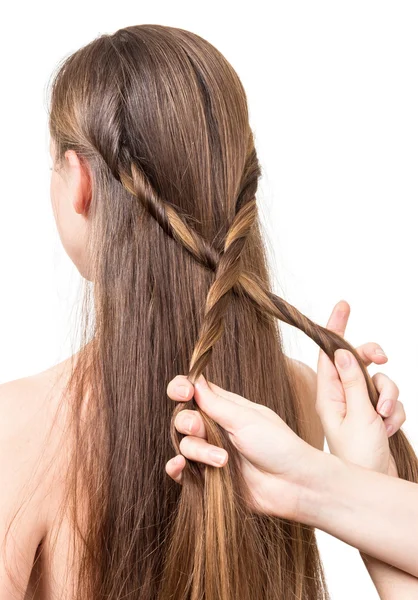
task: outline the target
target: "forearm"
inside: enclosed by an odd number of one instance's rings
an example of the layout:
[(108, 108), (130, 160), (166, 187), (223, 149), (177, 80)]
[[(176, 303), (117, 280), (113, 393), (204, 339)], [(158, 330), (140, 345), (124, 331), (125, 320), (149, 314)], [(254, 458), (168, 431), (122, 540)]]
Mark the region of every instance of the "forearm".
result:
[(309, 466), (309, 472), (305, 474), (296, 517), (299, 521), (316, 527), (332, 535), (357, 548), (364, 553), (418, 577), (418, 485), (397, 478), (384, 475), (358, 466), (314, 449)]
[(418, 597), (418, 578), (395, 567), (363, 553), (360, 553), (365, 565), (374, 584), (381, 600), (408, 600)]
[[(359, 553), (375, 586), (381, 600), (408, 600), (412, 598), (418, 597), (418, 578), (378, 559), (362, 552)], [(398, 477), (396, 466), (392, 466), (392, 476)]]

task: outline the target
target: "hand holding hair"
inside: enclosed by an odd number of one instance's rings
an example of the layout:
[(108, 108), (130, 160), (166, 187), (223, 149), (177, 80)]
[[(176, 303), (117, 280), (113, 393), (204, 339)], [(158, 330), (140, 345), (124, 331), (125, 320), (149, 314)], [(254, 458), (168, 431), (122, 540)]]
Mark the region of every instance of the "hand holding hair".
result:
[[(202, 410), (228, 432), (232, 442), (239, 451), (242, 459), (241, 469), (251, 492), (258, 505), (253, 507), (264, 513), (277, 514), (277, 499), (280, 498), (280, 517), (297, 518), (296, 509), (301, 485), (309, 473), (311, 454), (314, 449), (295, 434), (274, 411), (265, 406), (250, 401), (237, 394), (225, 390), (210, 381), (208, 383), (202, 375), (196, 380), (194, 388), (184, 375), (175, 377), (168, 386), (167, 392), (171, 398), (186, 402), (193, 394), (197, 403)], [(175, 424), (178, 431), (186, 435), (180, 442), (181, 454), (167, 462), (166, 470), (179, 484), (186, 458), (219, 467), (224, 465), (227, 460), (226, 450), (207, 444), (204, 423), (197, 411), (183, 410), (176, 416)]]
[[(320, 348), (317, 369), (317, 388), (316, 409), (322, 423), (329, 448), (331, 453), (364, 467), (397, 476), (397, 469), (389, 448), (388, 438), (400, 429), (406, 418), (402, 403), (398, 400), (399, 390), (396, 384), (385, 374), (377, 373), (371, 377), (379, 393), (379, 399), (375, 409), (370, 401), (365, 379), (356, 358), (348, 350), (338, 349), (335, 353), (335, 365)], [(326, 326), (330, 330), (344, 337), (351, 307), (345, 302), (339, 302), (334, 308)], [(367, 343), (355, 349), (366, 367), (372, 364), (386, 362), (387, 358), (380, 347), (373, 343)]]
[[(222, 388), (200, 376), (193, 386), (186, 376), (178, 375), (167, 386), (168, 397), (180, 402), (187, 402), (193, 395), (199, 407), (227, 431), (232, 442), (240, 454), (242, 471), (253, 498), (256, 511), (294, 520), (319, 528), (357, 548), (363, 553), (395, 566), (392, 577), (418, 577), (418, 564), (414, 557), (418, 555), (418, 485), (396, 477), (396, 468), (389, 452), (388, 437), (400, 428), (405, 419), (403, 407), (398, 400), (399, 391), (395, 383), (382, 373), (376, 373), (372, 378), (379, 392), (377, 412), (370, 403), (362, 372), (353, 354), (343, 350), (337, 350), (335, 366), (323, 352), (318, 361), (317, 409), (322, 421), (332, 455), (314, 448), (297, 436), (273, 410)], [(184, 436), (180, 443), (181, 453), (167, 462), (165, 471), (180, 484), (187, 459), (222, 468), (228, 460), (226, 450), (208, 444), (203, 420), (197, 411), (184, 410), (176, 415), (175, 427)], [(356, 349), (365, 365), (386, 362), (386, 357), (376, 343), (366, 343)], [(349, 311), (338, 302), (326, 326), (342, 334), (347, 322)], [(340, 355), (346, 352), (351, 355), (350, 363), (345, 367), (338, 365)]]
[[(231, 441), (241, 454), (243, 475), (255, 501), (254, 510), (300, 521), (299, 511), (301, 499), (314, 471), (313, 465), (318, 465), (319, 455), (327, 456), (311, 446), (296, 435), (273, 410), (226, 390), (200, 376), (193, 386), (185, 376), (178, 375), (168, 384), (167, 393), (173, 400), (188, 401), (193, 395), (200, 408), (229, 433)], [(166, 471), (176, 482), (181, 483), (182, 471), (188, 459), (218, 467), (225, 465), (228, 459), (226, 450), (208, 444), (203, 421), (197, 411), (184, 410), (178, 414), (175, 421), (176, 429), (185, 436), (180, 443), (181, 453), (167, 462)], [(386, 431), (381, 417), (376, 412), (377, 419), (373, 421), (365, 410), (364, 418), (360, 417), (356, 426), (360, 429), (367, 428), (385, 435), (386, 443), (380, 438), (376, 453), (379, 464), (389, 463), (389, 451)], [(364, 451), (363, 447), (356, 452), (355, 446), (356, 436), (353, 428), (350, 440), (347, 436), (347, 446), (340, 445), (333, 448), (334, 452), (357, 455)], [(319, 393), (322, 394), (324, 389), (333, 390), (334, 380), (323, 376)], [(362, 467), (376, 458), (372, 448), (361, 456)], [(344, 381), (355, 389), (355, 384), (344, 375)], [(330, 393), (327, 399), (331, 403), (339, 399)], [(347, 406), (346, 413), (350, 426), (352, 416)], [(380, 430), (375, 424), (378, 418), (382, 423)], [(352, 372), (347, 369), (351, 377), (356, 370), (355, 365)], [(358, 385), (356, 396), (362, 395)], [(357, 366), (359, 374), (363, 377), (361, 371)]]
[[(336, 366), (321, 349), (318, 364), (316, 409), (321, 419), (330, 450), (334, 454), (362, 466), (394, 475), (398, 474), (389, 450), (388, 437), (397, 431), (406, 419), (402, 404), (398, 400), (399, 391), (395, 383), (383, 373), (376, 373), (372, 378), (380, 394), (376, 412), (370, 402), (363, 374), (354, 355), (346, 350), (338, 349), (335, 354)], [(291, 478), (291, 496), (284, 505), (292, 514), (291, 503), (297, 501), (295, 482), (305, 479), (312, 448), (295, 435), (276, 413), (261, 405), (225, 390), (201, 376), (193, 386), (187, 377), (179, 375), (168, 384), (167, 393), (174, 400), (188, 402), (193, 396), (201, 409), (230, 433), (232, 441), (245, 457), (244, 467), (249, 476), (248, 462), (256, 456), (256, 464), (252, 464), (252, 468), (260, 468), (265, 472)], [(177, 431), (187, 436), (180, 443), (181, 454), (168, 461), (166, 469), (168, 474), (180, 484), (186, 458), (215, 466), (222, 466), (227, 460), (226, 451), (210, 445), (205, 441), (206, 434), (203, 420), (197, 411), (185, 409), (178, 414), (175, 422)], [(326, 328), (344, 336), (350, 309), (347, 302), (340, 302), (334, 307)], [(366, 343), (356, 349), (366, 366), (388, 360), (376, 343)], [(344, 367), (339, 365), (339, 359), (346, 355), (351, 357), (350, 366)], [(210, 457), (225, 457), (220, 463)], [(251, 491), (258, 497), (260, 491), (256, 488)], [(261, 483), (253, 477), (248, 483)], [(265, 500), (268, 507), (271, 500)]]

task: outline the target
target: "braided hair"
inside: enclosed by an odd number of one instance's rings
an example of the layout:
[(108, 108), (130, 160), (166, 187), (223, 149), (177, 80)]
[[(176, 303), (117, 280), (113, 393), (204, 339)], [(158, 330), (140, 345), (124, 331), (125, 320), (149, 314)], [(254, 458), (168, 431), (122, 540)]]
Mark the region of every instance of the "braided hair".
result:
[[(95, 599), (118, 600), (326, 600), (328, 596), (313, 528), (289, 520), (254, 513), (248, 507), (249, 492), (240, 470), (239, 454), (224, 430), (200, 410), (194, 399), (173, 408), (164, 395), (168, 380), (181, 371), (194, 382), (201, 373), (226, 388), (270, 406), (299, 435), (302, 428), (296, 411), (297, 395), (282, 349), (277, 320), (302, 330), (333, 360), (338, 347), (352, 351), (362, 368), (372, 405), (376, 406), (378, 393), (356, 350), (341, 336), (319, 325), (271, 291), (258, 220), (256, 194), (261, 171), (249, 122), (246, 97), (239, 77), (223, 55), (204, 39), (186, 30), (158, 25), (139, 25), (121, 29), (112, 35), (102, 35), (64, 60), (53, 81), (50, 128), (60, 158), (71, 147), (87, 162), (92, 174), (91, 239), (90, 255), (96, 314), (94, 342), (81, 351), (67, 388), (73, 400), (75, 445), (67, 487), (77, 507), (80, 472), (88, 507), (87, 529), (83, 529), (74, 517), (75, 530), (82, 531), (82, 557), (75, 600)], [(181, 487), (164, 477), (163, 468), (173, 450), (178, 453), (182, 437), (173, 426), (176, 414), (187, 407), (200, 411), (210, 443), (227, 449), (230, 460), (221, 470), (187, 460)], [(418, 482), (417, 459), (402, 430), (388, 440), (401, 478)], [(89, 420), (79, 418), (87, 385), (91, 396)]]

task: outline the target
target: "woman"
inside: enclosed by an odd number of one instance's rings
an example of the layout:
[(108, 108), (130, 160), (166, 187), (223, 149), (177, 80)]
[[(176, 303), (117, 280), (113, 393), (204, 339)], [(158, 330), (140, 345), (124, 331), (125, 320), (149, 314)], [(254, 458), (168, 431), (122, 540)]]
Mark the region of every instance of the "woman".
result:
[[(247, 101), (241, 82), (228, 61), (208, 42), (189, 31), (157, 25), (140, 25), (100, 36), (65, 59), (52, 80), (49, 125), (53, 165), (50, 197), (63, 246), (85, 279), (81, 348), (70, 359), (39, 375), (2, 385), (2, 474), (7, 492), (2, 499), (1, 520), (5, 540), (1, 568), (1, 596), (72, 599), (243, 600), (321, 599), (328, 597), (313, 528), (279, 516), (255, 513), (239, 455), (225, 430), (201, 412), (208, 442), (228, 450), (228, 463), (220, 470), (191, 461), (180, 487), (163, 472), (167, 460), (179, 449), (180, 437), (175, 428), (172, 404), (166, 393), (167, 382), (177, 373), (187, 373), (192, 383), (203, 371), (208, 379), (244, 397), (255, 398), (279, 415), (290, 429), (307, 442), (322, 448), (322, 432), (307, 390), (309, 374), (284, 355), (276, 318), (302, 329), (332, 358), (337, 347), (357, 351), (339, 334), (317, 325), (272, 292), (257, 212), (256, 191), (261, 172), (248, 119)], [(418, 479), (416, 456), (399, 430), (389, 440), (400, 478)], [(376, 404), (379, 394), (362, 364), (371, 401)]]

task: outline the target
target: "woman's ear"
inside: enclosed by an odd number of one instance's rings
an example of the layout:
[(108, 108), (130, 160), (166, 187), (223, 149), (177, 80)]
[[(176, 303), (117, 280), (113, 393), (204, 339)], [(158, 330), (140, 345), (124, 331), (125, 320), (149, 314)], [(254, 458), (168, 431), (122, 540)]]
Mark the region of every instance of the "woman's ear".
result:
[(74, 150), (67, 150), (65, 153), (65, 158), (67, 162), (69, 177), (69, 184), (72, 190), (74, 211), (78, 214), (86, 216), (88, 212), (91, 201), (92, 190), (91, 181), (91, 174), (87, 162), (80, 158)]

